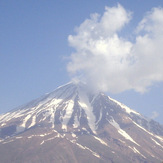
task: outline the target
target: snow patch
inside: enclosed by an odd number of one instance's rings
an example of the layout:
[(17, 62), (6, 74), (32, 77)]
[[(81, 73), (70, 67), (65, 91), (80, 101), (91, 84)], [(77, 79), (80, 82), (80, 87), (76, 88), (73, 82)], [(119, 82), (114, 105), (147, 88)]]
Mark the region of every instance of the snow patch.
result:
[(19, 139), (24, 138), (21, 136), (19, 136), (14, 138)]
[(139, 115), (140, 117), (140, 113), (137, 112), (131, 109), (125, 105), (121, 103), (116, 100), (109, 97), (108, 96), (109, 99), (117, 104), (122, 108), (126, 110), (125, 111), (129, 114), (133, 113)]
[(99, 138), (95, 136), (92, 136), (102, 144), (106, 146), (108, 146), (106, 142)]
[(96, 129), (99, 127), (97, 126), (100, 121), (101, 121), (102, 117), (102, 110), (100, 110), (100, 115), (98, 121), (96, 123)]
[(95, 157), (100, 158), (100, 154), (99, 156), (96, 152), (93, 151), (89, 148), (78, 143), (77, 142), (75, 143), (71, 141), (73, 143), (77, 145), (78, 146), (80, 146), (78, 147), (85, 150), (86, 149), (92, 153)]
[(1, 126), (2, 127), (6, 125), (6, 123), (2, 123)]
[(49, 112), (50, 114), (50, 119), (51, 127), (54, 128), (54, 117), (55, 117), (54, 113), (54, 109), (52, 107)]
[(124, 141), (120, 139), (118, 139), (119, 141), (125, 144), (125, 141)]
[(141, 146), (133, 140), (125, 131), (121, 129), (118, 123), (112, 118), (113, 119), (109, 121), (110, 124), (115, 127), (118, 131), (118, 133), (120, 133), (124, 138), (129, 140), (135, 144), (139, 146)]
[(95, 120), (95, 115), (93, 113), (93, 109), (91, 105), (90, 104), (88, 97), (85, 92), (84, 92), (81, 90), (79, 90), (79, 97), (80, 101), (79, 99), (79, 104), (84, 110), (87, 116), (88, 124), (94, 134), (96, 134), (96, 133), (95, 129), (96, 130), (95, 124), (96, 118)]
[[(49, 135), (53, 133), (51, 132), (47, 133), (38, 135), (33, 135), (26, 137), (28, 138), (31, 139), (29, 138), (38, 137), (44, 137)], [(52, 132), (57, 132), (55, 130)]]
[(6, 144), (14, 141), (13, 139), (8, 141), (2, 143), (2, 144)]
[(65, 108), (66, 108), (66, 112), (64, 116), (62, 118), (63, 120), (62, 125), (62, 129), (66, 130), (67, 132), (67, 125), (71, 117), (73, 112), (74, 102), (73, 100), (69, 100), (69, 101), (65, 103), (67, 104)]
[(45, 143), (44, 139), (40, 144), (41, 145)]
[(141, 154), (134, 146), (133, 148), (130, 146), (128, 146), (129, 148), (133, 150), (134, 153), (137, 153), (143, 157), (146, 158), (143, 154)]
[(71, 133), (72, 137), (76, 138), (77, 137), (73, 132), (72, 135)]
[(74, 120), (73, 128), (74, 126), (74, 128), (78, 128), (80, 125), (80, 123), (79, 123), (77, 115), (75, 115)]
[(34, 116), (32, 117), (32, 121), (30, 125), (30, 126), (27, 127), (29, 128), (33, 127), (36, 123), (36, 116)]
[(26, 124), (27, 122), (31, 117), (30, 113), (29, 115), (28, 115), (23, 119), (23, 123), (20, 125), (22, 128), (26, 128)]
[(161, 136), (155, 135), (153, 136), (158, 139), (162, 142), (163, 142), (163, 138), (159, 137)]
[(157, 141), (152, 138), (150, 139), (152, 140), (158, 145), (162, 148), (163, 148), (163, 146), (157, 142)]
[(136, 123), (137, 122), (132, 121), (134, 124), (146, 132), (152, 136), (153, 136), (158, 139), (162, 142), (163, 142), (163, 138), (162, 138), (159, 136), (152, 133), (148, 131), (144, 128)]

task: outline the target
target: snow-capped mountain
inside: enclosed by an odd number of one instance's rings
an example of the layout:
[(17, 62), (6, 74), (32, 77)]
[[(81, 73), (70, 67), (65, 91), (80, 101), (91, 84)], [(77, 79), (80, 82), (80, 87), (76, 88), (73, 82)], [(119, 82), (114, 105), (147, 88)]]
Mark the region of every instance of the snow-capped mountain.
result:
[[(86, 85), (82, 83), (69, 83), (58, 88), (54, 91), (21, 107), (0, 116), (0, 162), (58, 162), (70, 163), (77, 162), (103, 162), (107, 163), (112, 162), (161, 162), (163, 159), (163, 126), (154, 121), (150, 121), (139, 113), (131, 109), (126, 106), (102, 93), (92, 93)], [(5, 152), (12, 153), (6, 156)]]

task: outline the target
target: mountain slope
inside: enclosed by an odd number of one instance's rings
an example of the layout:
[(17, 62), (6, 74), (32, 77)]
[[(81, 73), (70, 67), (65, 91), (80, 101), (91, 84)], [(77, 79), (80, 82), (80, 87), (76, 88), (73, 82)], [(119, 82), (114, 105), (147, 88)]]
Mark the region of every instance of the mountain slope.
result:
[[(58, 88), (54, 91), (21, 107), (0, 116), (0, 162), (23, 162), (82, 162), (159, 162), (163, 160), (163, 127), (158, 123), (154, 121), (149, 121), (140, 114), (117, 101), (109, 97), (102, 93), (92, 93), (84, 83), (69, 83)], [(4, 156), (6, 152), (11, 153), (9, 157)], [(11, 150), (16, 146), (18, 150)]]

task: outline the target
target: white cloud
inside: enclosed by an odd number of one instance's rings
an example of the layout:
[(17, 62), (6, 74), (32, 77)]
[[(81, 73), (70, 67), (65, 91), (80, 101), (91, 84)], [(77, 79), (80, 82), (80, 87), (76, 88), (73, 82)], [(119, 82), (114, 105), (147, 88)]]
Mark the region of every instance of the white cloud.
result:
[(133, 51), (133, 55), (136, 56), (137, 60), (134, 66), (133, 72), (135, 72), (135, 75), (139, 77), (138, 78), (134, 83), (134, 87), (137, 91), (144, 92), (147, 87), (151, 85), (155, 82), (163, 81), (163, 52), (162, 54), (163, 48), (162, 44), (163, 42), (163, 9), (161, 8), (153, 8), (150, 13), (149, 11), (140, 23), (138, 27), (139, 34), (143, 33), (143, 35), (140, 35), (136, 37), (136, 43), (134, 44)]
[(155, 82), (163, 81), (163, 53), (162, 55), (163, 48), (162, 44), (163, 40), (163, 8), (155, 8), (148, 12), (139, 24), (137, 28), (137, 35), (134, 43), (124, 38), (120, 37), (122, 31), (125, 26), (131, 19), (131, 12), (127, 11), (119, 4), (115, 7), (105, 7), (105, 13), (101, 16), (96, 13), (91, 15), (90, 19), (86, 19), (80, 26), (76, 28), (76, 35), (70, 35), (68, 38), (69, 44), (77, 51), (71, 55), (71, 61), (68, 63), (67, 68), (68, 72), (69, 72), (75, 76), (79, 75), (82, 76), (82, 80), (88, 83), (90, 87), (103, 91), (108, 91), (114, 93), (118, 93), (126, 90), (133, 89), (139, 92), (144, 92), (150, 86)]

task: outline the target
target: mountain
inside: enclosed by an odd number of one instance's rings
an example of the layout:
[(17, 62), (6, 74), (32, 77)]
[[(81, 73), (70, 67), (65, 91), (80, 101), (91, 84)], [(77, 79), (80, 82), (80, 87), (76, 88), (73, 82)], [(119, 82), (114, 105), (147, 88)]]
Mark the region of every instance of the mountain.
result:
[(69, 83), (63, 86), (59, 87), (54, 91), (40, 98), (0, 116), (0, 163), (55, 163), (53, 162), (61, 163), (113, 163), (158, 163), (163, 160), (163, 126), (156, 122), (148, 119), (139, 113), (131, 109), (119, 102), (109, 97), (103, 93), (93, 93), (85, 84), (78, 82), (80, 83)]

